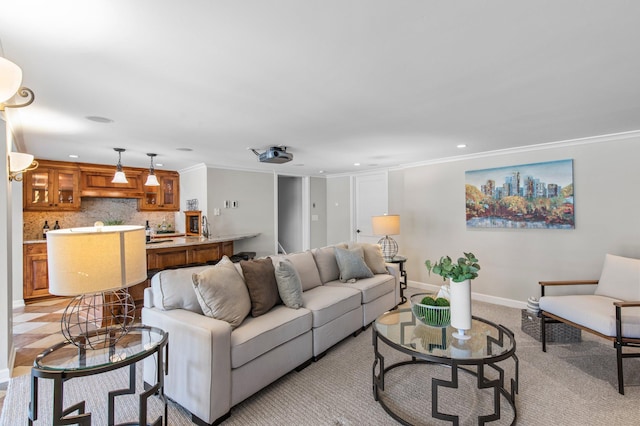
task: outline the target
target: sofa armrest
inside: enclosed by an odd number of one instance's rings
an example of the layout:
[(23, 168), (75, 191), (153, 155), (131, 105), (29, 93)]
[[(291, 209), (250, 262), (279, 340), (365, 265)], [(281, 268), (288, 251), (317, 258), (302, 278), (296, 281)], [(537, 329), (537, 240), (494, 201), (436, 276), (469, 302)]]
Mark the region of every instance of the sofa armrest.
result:
[(541, 289), (541, 296), (545, 296), (545, 287), (550, 286), (560, 286), (583, 285), (597, 285), (599, 280), (564, 280), (562, 281), (538, 281)]
[[(208, 423), (212, 423), (217, 419), (229, 412), (231, 405), (231, 353), (230, 348), (231, 328), (228, 323), (182, 309), (164, 311), (157, 308), (144, 307), (142, 311), (142, 322), (146, 325), (158, 327), (169, 333), (169, 341), (168, 374), (165, 379), (165, 393), (193, 414)], [(147, 383), (155, 383), (154, 369), (154, 360), (147, 358), (144, 370), (144, 378)]]

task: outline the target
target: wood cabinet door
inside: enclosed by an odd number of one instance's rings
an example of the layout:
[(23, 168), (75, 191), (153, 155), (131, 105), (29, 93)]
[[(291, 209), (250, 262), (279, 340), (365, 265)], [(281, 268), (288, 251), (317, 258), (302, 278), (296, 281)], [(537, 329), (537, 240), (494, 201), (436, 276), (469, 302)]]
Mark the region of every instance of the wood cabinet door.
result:
[(189, 263), (205, 263), (211, 261), (218, 260), (222, 257), (221, 252), (222, 244), (218, 243), (213, 244), (208, 244), (204, 245), (192, 246), (189, 250)]
[(115, 170), (112, 166), (101, 166), (81, 166), (80, 190), (82, 196), (93, 197), (122, 198), (138, 198), (142, 196), (142, 184), (141, 179), (142, 175), (140, 171), (131, 169), (123, 168), (127, 179), (128, 183), (112, 183)]
[(23, 298), (26, 300), (38, 297), (49, 296), (48, 287), (48, 272), (46, 244), (24, 244), (23, 273)]
[[(156, 170), (155, 173), (160, 186), (149, 186), (143, 185), (143, 196), (139, 203), (139, 210), (144, 211), (180, 211), (179, 196), (179, 176), (177, 172), (165, 172)], [(146, 175), (142, 175), (144, 176), (146, 180)]]
[(78, 169), (63, 162), (52, 162), (44, 160), (39, 160), (39, 165), (38, 169), (30, 171), (25, 174), (23, 189), (23, 209), (26, 211), (57, 211), (61, 210), (74, 211), (80, 210), (79, 180), (80, 176)]

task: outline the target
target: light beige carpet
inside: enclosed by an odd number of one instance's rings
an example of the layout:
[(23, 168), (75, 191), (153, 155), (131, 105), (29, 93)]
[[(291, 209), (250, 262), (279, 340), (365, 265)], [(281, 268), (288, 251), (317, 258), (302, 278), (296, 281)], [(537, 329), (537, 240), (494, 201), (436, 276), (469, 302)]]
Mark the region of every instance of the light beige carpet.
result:
[[(626, 395), (621, 397), (617, 392), (614, 350), (608, 342), (583, 334), (583, 342), (575, 344), (550, 344), (546, 354), (541, 351), (540, 344), (520, 330), (520, 310), (474, 302), (474, 313), (511, 329), (516, 335), (518, 357), (520, 361), (520, 392), (516, 398), (519, 425), (639, 425), (640, 419), (640, 359), (625, 360), (627, 382)], [(232, 409), (232, 415), (223, 425), (397, 425), (372, 397), (372, 372), (373, 354), (370, 328), (355, 338), (348, 338), (329, 351), (325, 357), (298, 373), (293, 372)], [(415, 424), (451, 424), (430, 419), (430, 388), (428, 375), (434, 371), (399, 370), (387, 376), (388, 392), (398, 392)], [(126, 386), (126, 370), (90, 378), (69, 380), (65, 385), (66, 404), (85, 399), (93, 416), (93, 425), (105, 425), (106, 390)], [(0, 426), (26, 425), (30, 390), (29, 376), (22, 376), (11, 381), (0, 422)], [(50, 408), (51, 387), (47, 380), (41, 380), (41, 400), (38, 425), (50, 424)], [(117, 422), (134, 421), (137, 415), (137, 402), (131, 397), (125, 397), (118, 406)], [(483, 396), (461, 395), (440, 398), (443, 404), (459, 409), (464, 404), (480, 404)], [(171, 402), (169, 410), (169, 425), (190, 425), (190, 417), (178, 406)], [(386, 348), (384, 352), (387, 364), (407, 357)], [(475, 424), (476, 418), (461, 417), (461, 424)], [(507, 410), (506, 418), (492, 424), (509, 424), (512, 419)], [(155, 400), (150, 410), (157, 415), (161, 408)], [(475, 378), (461, 377), (473, 386)]]

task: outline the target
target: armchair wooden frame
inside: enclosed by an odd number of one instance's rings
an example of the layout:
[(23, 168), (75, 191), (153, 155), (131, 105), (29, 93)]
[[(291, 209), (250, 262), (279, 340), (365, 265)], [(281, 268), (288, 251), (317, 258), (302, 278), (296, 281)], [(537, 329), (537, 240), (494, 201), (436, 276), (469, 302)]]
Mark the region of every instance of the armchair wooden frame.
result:
[[(546, 353), (546, 324), (561, 322), (593, 334), (613, 342), (613, 345), (616, 350), (618, 383), (618, 392), (624, 396), (623, 358), (640, 358), (640, 353), (623, 353), (623, 347), (631, 347), (640, 348), (640, 338), (628, 338), (622, 336), (622, 308), (635, 307), (640, 307), (640, 301), (618, 301), (612, 303), (615, 307), (616, 327), (616, 336), (608, 336), (591, 329), (584, 326), (565, 319), (557, 315), (541, 310), (541, 332), (542, 350)], [(568, 281), (540, 281), (541, 296), (545, 296), (545, 287), (550, 286), (593, 285), (597, 285), (599, 280), (570, 280)]]

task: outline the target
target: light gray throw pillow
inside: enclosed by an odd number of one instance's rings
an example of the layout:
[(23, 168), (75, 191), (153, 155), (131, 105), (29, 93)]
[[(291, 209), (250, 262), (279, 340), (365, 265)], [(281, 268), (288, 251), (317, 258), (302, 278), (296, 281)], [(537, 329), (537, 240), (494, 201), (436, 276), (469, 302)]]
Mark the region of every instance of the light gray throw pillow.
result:
[(300, 277), (298, 273), (290, 260), (286, 259), (282, 259), (277, 265), (275, 269), (275, 274), (279, 295), (285, 305), (290, 308), (297, 309), (301, 308), (303, 305), (302, 292), (302, 285)]
[(363, 250), (360, 246), (350, 250), (348, 250), (337, 247), (336, 246), (335, 251), (336, 260), (340, 271), (340, 276), (339, 280), (342, 282), (346, 282), (352, 280), (362, 278), (370, 278), (374, 275), (365, 262), (364, 257)]
[(216, 265), (192, 276), (193, 287), (204, 315), (227, 322), (234, 328), (241, 324), (251, 309), (251, 302), (247, 288), (242, 278), (228, 257), (224, 256)]
[(388, 274), (389, 272), (387, 269), (385, 260), (383, 255), (381, 246), (379, 244), (367, 243), (349, 243), (349, 249), (357, 247), (362, 247), (364, 255), (364, 261), (374, 274)]

